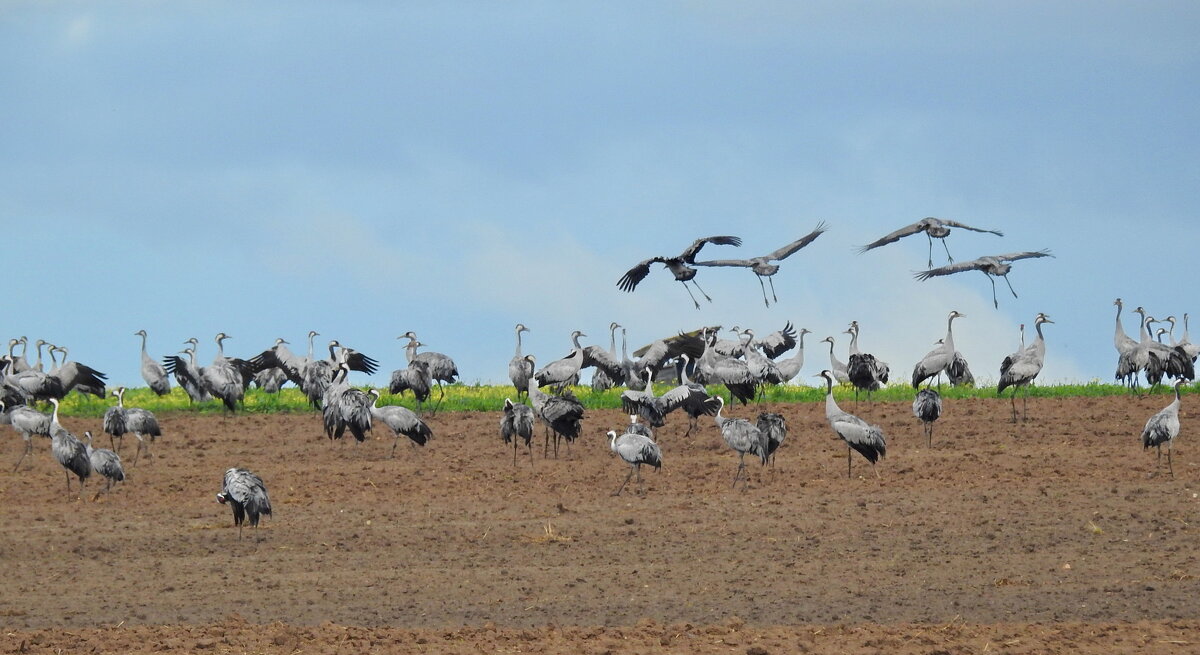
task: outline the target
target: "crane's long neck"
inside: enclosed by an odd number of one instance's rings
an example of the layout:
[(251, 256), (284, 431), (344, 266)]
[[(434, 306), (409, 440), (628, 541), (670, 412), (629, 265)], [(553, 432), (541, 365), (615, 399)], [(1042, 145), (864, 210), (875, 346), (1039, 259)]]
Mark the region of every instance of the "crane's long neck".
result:
[(1178, 345), (1173, 333), (1176, 320), (1172, 317), (1168, 317), (1167, 321), (1170, 326), (1168, 333), (1169, 340), (1172, 347)]
[(859, 330), (855, 329), (850, 330), (851, 340), (849, 346), (849, 353), (853, 355), (856, 354), (861, 354), (861, 353), (858, 347), (858, 331)]
[(1148, 343), (1151, 339), (1151, 338), (1148, 326), (1148, 316), (1143, 312), (1137, 312), (1141, 315), (1140, 332), (1140, 338), (1143, 343)]
[(415, 357), (415, 353), (417, 346), (417, 341), (410, 341), (408, 345), (407, 344), (405, 348), (406, 356), (407, 361), (411, 364)]
[(948, 319), (947, 332), (944, 343), (945, 350), (951, 353), (955, 351), (955, 344), (954, 346), (952, 327), (954, 317), (952, 316)]
[(124, 391), (119, 391), (116, 395), (118, 402), (118, 408), (124, 409), (123, 401)]
[(610, 328), (610, 348), (609, 353), (615, 358), (616, 351), (615, 338), (615, 333), (617, 328), (615, 326)]
[(1114, 343), (1119, 344), (1129, 338), (1125, 331), (1121, 322), (1122, 304), (1118, 302), (1116, 303), (1117, 309), (1115, 324)]
[(1183, 318), (1184, 326), (1184, 330), (1182, 340), (1184, 342), (1190, 342), (1188, 326), (1188, 314), (1185, 313)]
[(832, 389), (833, 383), (831, 378), (826, 378), (827, 393), (826, 396), (826, 413), (827, 417), (842, 413), (834, 398)]
[(314, 339), (316, 334), (311, 332), (308, 336), (308, 358), (310, 361), (313, 359), (314, 351)]
[(36, 360), (34, 368), (40, 371), (43, 367), (42, 354), (42, 348), (45, 343), (39, 341), (35, 344), (36, 350)]
[(627, 347), (627, 339), (626, 330), (622, 327), (622, 361), (629, 361)]
[(143, 333), (140, 335), (141, 339), (141, 351), (143, 355), (148, 355), (147, 350), (147, 335)]
[(654, 373), (651, 369), (647, 369), (645, 373), (646, 377), (646, 385), (645, 392), (650, 399), (654, 399), (654, 392), (653, 381)]
[(518, 329), (516, 332), (516, 342), (515, 357), (519, 358), (522, 357), (522, 340), (521, 333), (522, 331)]
[(574, 348), (578, 349), (582, 349), (579, 340), (580, 336), (581, 336), (579, 332), (573, 332), (571, 336), (572, 341)]

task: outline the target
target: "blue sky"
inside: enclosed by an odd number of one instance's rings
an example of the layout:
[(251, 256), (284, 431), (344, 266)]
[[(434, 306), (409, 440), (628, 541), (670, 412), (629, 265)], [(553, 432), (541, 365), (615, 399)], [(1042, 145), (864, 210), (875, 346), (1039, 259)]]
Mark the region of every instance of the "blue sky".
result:
[[(565, 355), (573, 328), (606, 345), (609, 321), (627, 325), (632, 346), (703, 324), (754, 326), (761, 334), (790, 321), (813, 330), (805, 376), (827, 361), (816, 340), (859, 320), (863, 348), (890, 362), (901, 378), (945, 331), (945, 314), (957, 308), (956, 340), (980, 378), (996, 378), (999, 361), (1016, 347), (1016, 325), (1048, 312), (1046, 379), (1109, 379), (1114, 367), (1113, 298), (1162, 316), (1199, 309), (1190, 279), (1200, 232), (1194, 213), (1200, 205), (1200, 7), (1191, 2), (1107, 3), (1029, 2), (449, 3), (13, 2), (0, 7), (0, 213), (7, 277), (3, 338), (24, 335), (70, 346), (72, 357), (107, 372), (110, 382), (140, 386), (137, 329), (149, 331), (151, 353), (172, 354), (191, 335), (202, 339), (201, 361), (212, 358), (211, 335), (224, 330), (231, 354), (255, 354), (281, 336), (300, 346), (310, 328), (381, 359), (380, 383), (405, 360), (398, 335), (408, 330), (457, 360), (465, 381), (504, 381), (517, 321), (532, 328), (525, 345), (543, 361)], [(703, 269), (697, 279), (715, 301), (697, 311), (670, 275), (657, 267), (633, 295), (614, 287), (624, 270), (650, 256), (676, 253), (698, 236), (735, 233), (745, 245), (703, 253), (740, 258), (765, 253), (806, 233), (824, 219), (831, 229), (775, 275), (780, 305), (764, 308), (754, 274), (736, 269)], [(926, 267), (927, 241), (916, 236), (860, 256), (857, 247), (927, 215), (1005, 231), (1005, 237), (958, 232), (947, 242), (956, 259), (1050, 247), (1057, 258), (1017, 262), (1010, 277), (1019, 299), (998, 283), (999, 310), (981, 273), (916, 282), (911, 274)]]

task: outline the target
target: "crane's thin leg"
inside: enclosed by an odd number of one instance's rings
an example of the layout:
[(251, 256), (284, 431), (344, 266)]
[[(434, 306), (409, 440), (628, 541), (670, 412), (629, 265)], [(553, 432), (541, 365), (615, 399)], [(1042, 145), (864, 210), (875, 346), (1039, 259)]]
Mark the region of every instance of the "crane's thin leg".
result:
[(1014, 386), (1013, 392), (1010, 398), (1012, 409), (1012, 423), (1016, 424), (1018, 414), (1015, 405), (1015, 396), (1017, 392), (1018, 388)]
[(994, 280), (993, 277), (985, 272), (985, 276), (987, 276), (992, 287), (993, 294), (994, 308), (998, 308), (998, 301), (996, 297)]
[(768, 282), (772, 290), (772, 297), (777, 304), (778, 300), (773, 285), (773, 276), (768, 276)]
[(543, 454), (544, 458), (548, 458), (549, 454), (549, 443), (550, 439), (549, 434), (549, 429), (547, 426), (544, 431), (544, 450)]
[(1167, 455), (1169, 470), (1172, 477), (1174, 477), (1172, 459), (1171, 455), (1172, 453), (1172, 448), (1170, 442), (1168, 442)]
[(439, 399), (431, 412), (431, 415), (436, 415), (436, 413), (440, 407), (440, 405), (444, 398), (444, 388), (441, 380), (436, 380), (439, 390)]
[(515, 468), (517, 461), (517, 453), (518, 445), (514, 436), (513, 443), (513, 464)]
[(710, 303), (712, 300), (703, 289), (698, 286), (698, 285), (693, 278), (691, 282), (701, 293)]
[(932, 237), (926, 232), (927, 239), (928, 245), (928, 268), (933, 270), (932, 257)]
[(941, 240), (950, 264), (954, 263), (953, 257), (951, 255), (948, 250), (948, 245), (947, 247), (946, 242), (944, 236)]
[(611, 495), (615, 496), (619, 496), (625, 486), (629, 480), (633, 476), (634, 468), (631, 464), (630, 470), (625, 479), (618, 489)]
[(700, 306), (698, 302), (695, 298), (691, 291), (686, 282), (681, 281), (681, 283), (685, 288), (693, 302), (696, 309), (699, 310)]
[(847, 473), (848, 479), (852, 477), (851, 474), (851, 468), (852, 464), (851, 457), (852, 452), (848, 443), (847, 446), (847, 462), (848, 466), (847, 469)]
[(756, 273), (756, 275), (760, 284), (760, 287), (762, 290), (763, 297), (766, 307), (770, 307), (770, 303), (767, 298), (765, 290), (765, 286), (762, 279), (762, 276)]
[(394, 459), (395, 455), (395, 451), (398, 444), (400, 434), (398, 432), (395, 436), (392, 449), (391, 450), (390, 459)]
[(1008, 279), (1007, 274), (1006, 274), (1002, 276), (1004, 279), (1009, 288), (1013, 295), (1015, 299), (1016, 298), (1018, 297), (1016, 293), (1013, 289), (1011, 285), (1011, 283)]
[(1025, 393), (1023, 394), (1023, 398), (1022, 421), (1024, 422), (1028, 420), (1027, 411), (1027, 404), (1029, 393), (1029, 385), (1027, 384), (1022, 386), (1026, 387), (1025, 388)]
[(737, 483), (741, 477), (743, 472), (745, 468), (744, 459), (744, 453), (739, 453), (739, 465), (732, 487), (735, 488)]
[(27, 437), (24, 441), (24, 449), (22, 454), (13, 469), (14, 474), (18, 470), (20, 465), (23, 461), (26, 456), (31, 452), (32, 446), (32, 441)]

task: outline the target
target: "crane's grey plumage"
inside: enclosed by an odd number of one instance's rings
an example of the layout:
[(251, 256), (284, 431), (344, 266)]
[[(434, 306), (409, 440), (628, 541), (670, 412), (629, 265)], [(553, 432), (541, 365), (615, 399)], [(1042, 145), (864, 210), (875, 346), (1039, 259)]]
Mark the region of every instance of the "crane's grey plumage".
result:
[(802, 328), (797, 335), (797, 352), (790, 358), (779, 360), (774, 360), (783, 383), (789, 382), (798, 375), (803, 366), (804, 360), (804, 347), (803, 340), (805, 335), (812, 333), (806, 328)]
[(934, 423), (940, 416), (942, 412), (942, 401), (939, 393), (931, 388), (920, 389), (912, 405), (912, 410), (915, 417), (922, 421), (924, 430), (927, 437), (927, 445), (931, 447)]
[(932, 379), (945, 371), (954, 363), (956, 353), (952, 329), (953, 319), (966, 315), (954, 310), (948, 315), (946, 336), (940, 346), (927, 354), (915, 365), (912, 376), (912, 385), (914, 389), (919, 387), (922, 382), (929, 380), (932, 386)]
[(762, 435), (766, 436), (766, 451), (768, 460), (773, 468), (776, 452), (786, 438), (788, 431), (786, 420), (783, 416), (777, 413), (763, 412), (757, 416), (756, 425)]
[(1145, 310), (1140, 307), (1134, 310), (1142, 316), (1142, 338), (1137, 347), (1138, 361), (1145, 373), (1147, 381), (1151, 384), (1152, 389), (1160, 383), (1164, 375), (1176, 379), (1195, 379), (1194, 364), (1182, 348), (1168, 346), (1152, 338), (1150, 334), (1150, 324), (1158, 321), (1154, 318), (1145, 314)]
[(1190, 341), (1188, 326), (1189, 314), (1184, 312), (1183, 316), (1184, 330), (1183, 335), (1178, 344), (1194, 364), (1200, 356), (1200, 345), (1195, 344)]
[(1121, 320), (1121, 313), (1123, 309), (1123, 302), (1121, 298), (1116, 298), (1113, 304), (1117, 307), (1115, 323), (1114, 346), (1118, 353), (1118, 363), (1114, 378), (1133, 389), (1138, 385), (1138, 375), (1139, 369), (1135, 361), (1138, 342), (1129, 337), (1123, 327)]
[(694, 264), (696, 256), (705, 244), (741, 246), (741, 239), (734, 236), (713, 236), (697, 239), (679, 255), (674, 257), (654, 257), (640, 262), (624, 274), (617, 283), (618, 288), (627, 292), (633, 292), (637, 286), (649, 273), (651, 263), (662, 263), (685, 288), (697, 309), (701, 308), (687, 284), (690, 280), (706, 299), (711, 302), (711, 298), (695, 283), (694, 279), (698, 271), (688, 264)]
[[(569, 445), (579, 436), (584, 412), (583, 406), (569, 389), (557, 396), (552, 396), (541, 391), (536, 384), (529, 384), (529, 397), (535, 413), (548, 429), (554, 433), (554, 452), (557, 459), (559, 438), (565, 438)], [(544, 447), (544, 456), (548, 456), (549, 444), (549, 436), (547, 432)]]
[[(35, 401), (64, 398), (72, 389), (103, 398), (106, 375), (91, 367), (77, 362), (65, 363), (48, 373), (39, 370), (41, 346), (47, 342), (38, 340), (39, 364), (28, 370), (8, 376), (7, 381), (21, 392), (25, 396)], [(60, 352), (67, 353), (66, 348), (57, 348)]]
[(935, 237), (941, 240), (950, 264), (954, 261), (948, 250), (945, 239), (950, 233), (952, 227), (966, 230), (1003, 236), (1001, 231), (976, 228), (951, 220), (928, 217), (893, 232), (859, 249), (860, 255), (872, 249), (895, 242), (904, 237), (924, 232), (927, 237), (929, 245), (928, 267), (933, 269), (932, 258), (932, 241)]
[(832, 388), (834, 383), (834, 378), (830, 370), (825, 370), (816, 376), (825, 378), (827, 389), (825, 415), (833, 431), (847, 444), (848, 476), (851, 477), (851, 449), (858, 452), (874, 466), (878, 459), (886, 455), (886, 439), (880, 426), (870, 424), (858, 417), (843, 411), (837, 404), (833, 396)]
[(1021, 387), (1026, 387), (1023, 405), (1023, 420), (1027, 420), (1027, 409), (1028, 387), (1042, 370), (1045, 357), (1045, 344), (1041, 326), (1046, 323), (1053, 323), (1047, 315), (1039, 313), (1035, 320), (1036, 338), (1032, 344), (1006, 357), (1001, 364), (1001, 375), (996, 394), (1001, 395), (1004, 389), (1011, 386), (1013, 390), (1011, 399), (1012, 405), (1012, 422), (1017, 423), (1017, 411), (1015, 405), (1015, 396)]
[(983, 272), (988, 279), (992, 286), (994, 306), (998, 309), (998, 302), (995, 291), (994, 277), (1003, 277), (1014, 297), (1018, 297), (1008, 278), (1008, 274), (1012, 266), (1011, 262), (1028, 258), (1054, 257), (1047, 249), (1038, 251), (1029, 251), (982, 257), (972, 260), (919, 272), (913, 275), (917, 279), (923, 281), (931, 277), (948, 275), (961, 272), (975, 270)]
[(160, 396), (168, 394), (171, 388), (169, 376), (163, 366), (149, 355), (147, 351), (147, 332), (143, 329), (133, 334), (141, 337), (141, 374), (150, 389)]
[(248, 516), (250, 525), (257, 530), (260, 516), (273, 514), (268, 493), (261, 477), (248, 470), (240, 468), (230, 468), (224, 473), (222, 491), (216, 495), (218, 503), (231, 505), (235, 527), (236, 525), (241, 540), (243, 524)]
[(202, 381), (202, 368), (196, 364), (195, 349), (193, 346), (180, 351), (187, 356), (187, 360), (177, 355), (168, 356), (164, 358), (164, 369), (174, 376), (179, 386), (184, 389), (192, 402), (207, 402), (212, 398)]
[[(735, 487), (738, 480), (742, 478), (744, 491), (748, 482), (748, 473), (745, 466), (744, 458), (747, 453), (757, 455), (764, 466), (767, 461), (769, 444), (767, 438), (756, 425), (745, 419), (723, 417), (721, 411), (725, 405), (723, 397), (717, 396), (718, 410), (714, 418), (715, 423), (720, 430), (724, 441), (728, 446), (739, 454), (739, 467), (733, 483)], [(742, 477), (745, 472), (747, 477)]]
[(559, 392), (570, 384), (577, 384), (580, 377), (580, 371), (584, 368), (595, 367), (606, 372), (610, 378), (623, 379), (625, 374), (620, 362), (612, 355), (600, 348), (593, 346), (584, 347), (580, 345), (579, 338), (587, 335), (576, 329), (571, 334), (573, 348), (566, 357), (552, 362), (534, 374), (535, 385), (540, 386), (557, 385)]
[[(152, 443), (157, 437), (162, 435), (161, 429), (155, 415), (151, 412), (141, 408), (125, 407), (123, 400), (127, 388), (120, 386), (112, 391), (112, 395), (117, 398), (118, 404), (107, 409), (104, 415), (102, 424), (104, 431), (110, 435), (110, 441), (114, 439), (123, 439), (123, 435), (128, 432), (132, 432), (138, 440), (138, 447), (130, 466), (135, 465), (143, 448), (150, 457), (149, 445), (145, 441), (144, 437), (149, 436)], [(114, 442), (114, 449), (119, 453), (119, 446)]]
[(849, 383), (849, 379), (846, 369), (846, 364), (837, 358), (834, 352), (835, 344), (834, 337), (829, 336), (821, 341), (829, 343), (830, 370), (835, 379), (838, 384), (845, 384)]
[(64, 469), (66, 476), (67, 490), (70, 495), (70, 483), (72, 473), (78, 477), (80, 485), (80, 498), (83, 498), (84, 485), (92, 470), (85, 446), (80, 440), (64, 428), (58, 421), (59, 399), (52, 397), (50, 401), (53, 405), (50, 428), (52, 441), (52, 454)]
[(1174, 388), (1175, 398), (1168, 406), (1151, 417), (1147, 422), (1141, 435), (1144, 449), (1155, 447), (1158, 452), (1158, 459), (1161, 460), (1163, 444), (1167, 446), (1168, 463), (1170, 472), (1173, 478), (1173, 466), (1171, 462), (1171, 453), (1172, 445), (1180, 431), (1179, 411), (1180, 405), (1180, 387), (1186, 382), (1182, 379), (1175, 381)]
[(22, 435), (24, 446), (22, 454), (13, 469), (15, 473), (24, 459), (32, 449), (31, 436), (36, 435), (50, 437), (51, 416), (24, 405), (9, 407), (6, 402), (0, 400), (0, 422), (10, 424), (14, 430)]
[(640, 467), (644, 464), (652, 465), (656, 470), (661, 467), (661, 450), (653, 440), (641, 434), (627, 433), (618, 436), (616, 432), (611, 430), (606, 433), (609, 438), (611, 450), (631, 466), (629, 473), (618, 489), (611, 495), (618, 496), (631, 477), (637, 472), (638, 494), (642, 493), (641, 484)]
[(704, 354), (705, 344), (703, 330), (690, 333), (681, 333), (674, 336), (657, 340), (635, 351), (636, 362), (628, 362), (628, 357), (623, 357), (622, 367), (625, 384), (631, 388), (640, 388), (647, 370), (652, 371), (656, 380), (668, 361), (686, 355), (693, 361), (697, 360)]
[(626, 428), (625, 432), (644, 436), (655, 441), (655, 434), (652, 427), (644, 423), (639, 422), (639, 416), (636, 414), (629, 414), (630, 424)]
[(529, 382), (534, 372), (529, 361), (525, 359), (522, 350), (522, 344), (521, 333), (531, 330), (522, 324), (517, 324), (515, 328), (516, 344), (515, 353), (508, 366), (509, 376), (516, 390), (518, 399), (525, 393), (527, 397), (527, 390)]
[[(404, 391), (411, 390), (416, 398), (418, 409), (418, 414), (422, 413), (423, 404), (430, 398), (434, 382), (429, 370), (428, 362), (421, 361), (411, 361), (406, 368), (393, 371), (389, 385), (389, 393), (402, 395)], [(410, 343), (410, 347), (416, 347)], [(418, 346), (420, 342), (415, 342)]]
[(756, 397), (758, 383), (745, 361), (728, 357), (718, 356), (714, 347), (716, 337), (715, 333), (708, 335), (703, 353), (697, 362), (692, 379), (701, 384), (723, 384), (730, 392), (730, 403), (734, 403), (734, 399), (741, 400), (743, 404), (747, 404)]
[(362, 443), (373, 425), (371, 408), (373, 402), (366, 392), (350, 386), (346, 378), (350, 370), (349, 365), (342, 361), (324, 397), (322, 411), (324, 427), (328, 438), (332, 441), (341, 439), (348, 428), (358, 444)]
[(247, 382), (244, 373), (244, 361), (233, 358), (225, 357), (223, 349), (223, 341), (232, 338), (222, 332), (216, 335), (214, 339), (218, 347), (218, 352), (212, 363), (201, 371), (201, 383), (211, 396), (220, 400), (229, 412), (236, 412), (237, 404), (243, 401)]
[(534, 427), (534, 410), (527, 405), (513, 402), (506, 398), (503, 410), (503, 416), (500, 422), (500, 431), (505, 444), (511, 443), (513, 447), (513, 464), (516, 465), (518, 444), (517, 437), (523, 440), (529, 455), (532, 466), (533, 460), (531, 445)]
[(766, 277), (772, 289), (772, 297), (776, 303), (778, 302), (773, 285), (773, 277), (778, 271), (780, 266), (771, 262), (781, 261), (808, 245), (828, 229), (826, 222), (820, 222), (812, 232), (768, 254), (748, 259), (716, 260), (693, 262), (697, 266), (744, 267), (752, 270), (759, 280), (765, 305), (769, 307), (771, 303), (767, 299), (762, 279)]
[[(110, 449), (94, 448), (92, 444), (92, 435), (90, 431), (84, 431), (86, 441), (85, 448), (92, 470), (104, 477), (106, 482), (104, 492), (108, 492), (114, 482), (122, 482), (126, 479), (119, 455)], [(92, 501), (97, 499), (101, 492), (98, 490)]]
[(395, 437), (390, 456), (394, 458), (395, 450), (401, 435), (407, 436), (415, 446), (424, 446), (433, 437), (433, 433), (426, 423), (413, 412), (407, 408), (393, 405), (378, 406), (380, 395), (379, 390), (371, 388), (367, 393), (373, 398), (370, 410), (373, 421), (381, 421), (394, 431)]
[(855, 389), (855, 399), (857, 404), (859, 390), (866, 390), (870, 399), (870, 393), (881, 388), (889, 381), (890, 366), (870, 353), (862, 353), (858, 346), (859, 326), (857, 321), (852, 321), (849, 328), (846, 332), (851, 335), (846, 373), (849, 380)]
[[(614, 387), (624, 383), (623, 376), (614, 377), (603, 367), (598, 367), (593, 374), (591, 384), (593, 391), (603, 391)], [(622, 328), (620, 324), (613, 322), (610, 325), (610, 348), (607, 353), (613, 364), (618, 366), (618, 373), (624, 374), (623, 366), (621, 367), (616, 355), (615, 334), (617, 329)]]
[[(459, 374), (457, 366), (451, 358), (443, 353), (433, 352), (416, 353), (414, 349), (405, 348), (405, 352), (409, 362), (418, 361), (425, 362), (428, 366), (429, 374), (436, 383), (439, 390), (439, 399), (433, 411), (435, 414), (443, 399), (445, 394), (443, 386), (443, 382), (451, 384), (455, 383)], [(410, 344), (425, 345), (419, 342), (413, 331), (409, 331), (397, 338), (409, 338)]]

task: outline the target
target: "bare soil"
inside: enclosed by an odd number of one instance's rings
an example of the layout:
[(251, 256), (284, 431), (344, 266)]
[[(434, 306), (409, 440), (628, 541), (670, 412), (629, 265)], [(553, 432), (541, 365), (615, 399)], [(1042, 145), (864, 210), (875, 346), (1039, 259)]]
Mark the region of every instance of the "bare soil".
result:
[[(772, 468), (751, 463), (748, 489), (730, 488), (738, 462), (710, 418), (685, 439), (686, 417), (673, 415), (657, 437), (665, 455), (662, 471), (645, 470), (644, 494), (611, 495), (629, 470), (610, 453), (604, 433), (629, 421), (617, 411), (589, 411), (583, 437), (557, 459), (543, 457), (539, 435), (532, 460), (522, 451), (515, 466), (498, 433), (499, 413), (440, 414), (428, 419), (437, 437), (424, 449), (402, 442), (390, 459), (392, 439), (381, 425), (364, 445), (325, 441), (318, 414), (221, 417), (160, 415), (165, 434), (113, 492), (91, 503), (96, 478), (81, 500), (41, 439), (19, 473), (0, 472), (0, 652), (582, 652), (793, 653), (797, 652), (1024, 653), (1200, 652), (1200, 572), (1196, 545), (1199, 471), (1186, 397), (1173, 477), (1139, 443), (1140, 428), (1170, 397), (1032, 399), (1027, 423), (1011, 424), (1008, 400), (949, 400), (929, 448), (908, 404), (877, 403), (843, 407), (885, 428), (889, 452), (874, 471), (855, 453), (849, 479), (845, 447), (829, 430), (820, 404), (741, 406), (730, 413), (753, 419), (759, 410), (783, 413), (791, 431)], [(248, 467), (264, 477), (276, 514), (240, 537), (227, 507), (215, 502), (225, 468)], [(22, 441), (6, 428), (3, 455), (15, 463)], [(71, 431), (100, 433), (99, 420), (67, 419)]]

